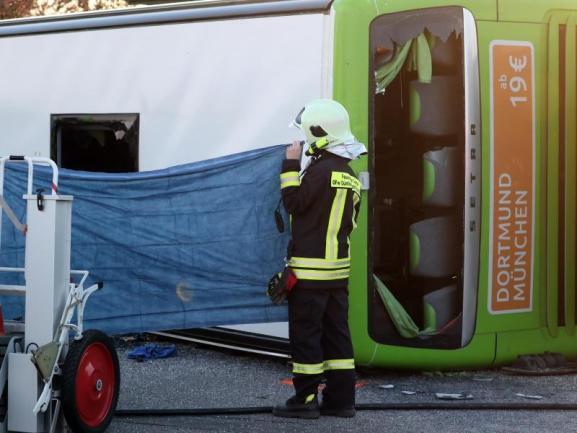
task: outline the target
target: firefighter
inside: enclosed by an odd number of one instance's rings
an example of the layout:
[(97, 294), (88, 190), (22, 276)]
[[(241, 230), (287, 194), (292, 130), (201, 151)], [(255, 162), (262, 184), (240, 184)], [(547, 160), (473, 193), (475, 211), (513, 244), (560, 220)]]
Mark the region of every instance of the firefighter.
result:
[[(296, 394), (283, 405), (276, 406), (273, 411), (274, 416), (315, 419), (322, 415), (349, 417), (355, 416), (355, 375), (353, 350), (348, 323), (348, 282), (350, 266), (350, 250), (349, 237), (356, 223), (359, 210), (361, 184), (347, 163), (367, 152), (363, 144), (357, 142), (350, 129), (348, 112), (340, 103), (327, 99), (320, 99), (307, 104), (294, 121), (294, 125), (301, 129), (306, 137), (306, 155), (310, 157), (309, 164), (301, 175), (301, 145), (297, 141), (287, 148), (281, 174), (281, 190), (284, 207), (291, 216), (291, 239), (287, 254), (287, 264), (298, 280), (288, 296), (289, 306), (289, 334), (293, 363), (293, 382)], [(324, 375), (327, 384), (322, 393), (322, 406), (318, 404), (317, 391)]]

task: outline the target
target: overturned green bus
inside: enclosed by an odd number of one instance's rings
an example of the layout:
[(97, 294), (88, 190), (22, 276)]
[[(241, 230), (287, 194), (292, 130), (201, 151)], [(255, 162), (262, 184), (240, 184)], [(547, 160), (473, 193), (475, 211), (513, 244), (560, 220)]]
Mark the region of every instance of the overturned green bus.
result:
[[(350, 320), (358, 365), (434, 369), (501, 365), (521, 355), (556, 351), (574, 357), (577, 352), (575, 277), (577, 137), (577, 7), (573, 0), (280, 0), (258, 1), (213, 0), (184, 2), (126, 10), (7, 21), (0, 24), (0, 80), (4, 85), (0, 105), (0, 154), (25, 154), (51, 157), (62, 167), (81, 170), (123, 172), (153, 170), (287, 142), (297, 137), (285, 127), (307, 100), (330, 96), (347, 106), (354, 133), (369, 149), (368, 156), (352, 163), (364, 186), (359, 226), (351, 238)], [(124, 152), (104, 153), (106, 148), (119, 140), (113, 125), (124, 125)], [(190, 136), (209, 146), (190, 147)]]

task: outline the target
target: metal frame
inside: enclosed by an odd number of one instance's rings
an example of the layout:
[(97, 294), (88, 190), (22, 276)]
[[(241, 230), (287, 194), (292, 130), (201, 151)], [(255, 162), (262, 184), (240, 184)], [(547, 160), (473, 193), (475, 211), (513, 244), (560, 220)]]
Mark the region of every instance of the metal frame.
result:
[[(545, 270), (545, 284), (547, 296), (547, 311), (546, 322), (550, 337), (558, 337), (560, 326), (565, 326), (570, 336), (575, 334), (575, 315), (576, 281), (574, 260), (576, 249), (576, 232), (574, 224), (577, 209), (574, 186), (576, 178), (577, 130), (574, 117), (577, 93), (577, 83), (575, 76), (577, 65), (575, 58), (577, 15), (569, 11), (555, 11), (550, 14), (547, 41), (548, 46), (547, 61), (547, 112), (546, 171), (546, 210), (543, 214), (546, 218), (546, 239), (544, 245), (546, 249)], [(560, 76), (563, 71), (565, 78), (564, 87), (560, 87)], [(562, 109), (565, 109), (564, 131), (561, 124)], [(560, 60), (563, 55), (565, 59), (564, 71)], [(560, 31), (563, 26), (565, 30), (564, 41)], [(564, 107), (559, 106), (564, 98)], [(564, 53), (560, 50), (564, 43)], [(561, 156), (564, 156), (564, 168)]]
[(0, 157), (0, 195), (3, 191), (4, 169), (6, 162), (20, 162), (28, 164), (28, 171), (27, 194), (32, 194), (32, 190), (34, 169), (34, 164), (42, 165), (46, 165), (52, 168), (53, 173), (51, 186), (53, 196), (57, 193), (58, 178), (59, 174), (57, 165), (51, 159), (43, 157), (13, 156)]
[(550, 17), (549, 25), (547, 63), (547, 138), (546, 183), (546, 258), (547, 326), (550, 336), (557, 337), (558, 333), (558, 303), (559, 297), (558, 293), (559, 287), (558, 275), (559, 269), (558, 257), (559, 245), (559, 164), (560, 142), (559, 101), (560, 94), (559, 83), (560, 70), (559, 59), (560, 37), (559, 27), (565, 22), (560, 15), (555, 14)]
[[(79, 284), (70, 284), (70, 289), (60, 323), (53, 342), (58, 345), (58, 350), (52, 367), (51, 374), (47, 377), (43, 378), (44, 384), (43, 390), (33, 410), (34, 415), (47, 410), (51, 401), (53, 398), (52, 394), (53, 378), (61, 373), (59, 363), (63, 350), (67, 343), (70, 329), (75, 332), (74, 340), (78, 340), (82, 339), (84, 306), (88, 298), (96, 291), (102, 288), (102, 284), (95, 284), (84, 290), (84, 283), (90, 273), (87, 271), (71, 271), (71, 274), (79, 274), (83, 276)], [(72, 324), (72, 319), (76, 311), (77, 315), (77, 324)]]
[[(79, 283), (69, 283), (65, 301), (61, 313), (55, 311), (54, 315), (61, 315), (57, 327), (52, 335), (51, 340), (31, 352), (31, 356), (18, 363), (13, 367), (23, 366), (32, 374), (36, 372), (43, 382), (42, 391), (35, 402), (29, 415), (22, 413), (22, 419), (38, 419), (39, 414), (48, 411), (47, 418), (49, 430), (52, 433), (58, 429), (59, 423), (61, 404), (59, 396), (53, 389), (53, 380), (55, 376), (61, 374), (61, 365), (66, 355), (70, 331), (74, 332), (76, 341), (82, 338), (83, 329), (84, 307), (88, 299), (93, 293), (102, 288), (102, 283), (94, 284), (87, 288), (83, 287), (90, 273), (85, 270), (70, 270), (70, 275), (76, 275), (81, 277)], [(32, 195), (34, 164), (47, 165), (52, 168), (51, 200), (70, 202), (71, 197), (57, 195), (58, 181), (58, 168), (54, 162), (47, 158), (19, 156), (0, 157), (0, 197), (3, 192), (4, 169), (6, 162), (13, 162), (26, 163), (28, 168), (27, 190), (28, 194), (24, 196), (25, 200), (33, 200), (32, 207), (28, 206), (28, 212), (38, 206), (42, 210), (39, 204), (35, 203), (36, 196)], [(39, 289), (34, 287), (9, 285), (0, 285), (0, 294), (31, 296), (27, 291)], [(11, 363), (3, 362), (0, 368), (0, 391), (5, 387)], [(35, 262), (30, 263), (27, 258), (25, 268), (5, 267), (0, 267), (0, 272), (11, 272), (28, 273)], [(25, 355), (29, 352), (22, 347), (18, 353), (15, 348), (14, 338), (10, 343), (7, 353)], [(31, 360), (37, 369), (26, 367), (27, 359)], [(32, 382), (34, 389), (38, 386), (36, 377)], [(5, 423), (0, 425), (0, 431), (6, 431)], [(27, 239), (27, 248), (37, 246), (28, 244), (30, 234)], [(25, 321), (34, 320), (34, 317), (26, 317)], [(76, 323), (71, 322), (76, 313)], [(70, 224), (70, 218), (66, 222), (62, 224)], [(26, 377), (27, 384), (31, 378)], [(8, 206), (4, 201), (3, 206)], [(34, 399), (39, 394), (35, 393)], [(14, 398), (19, 403), (18, 397)], [(0, 220), (2, 209), (0, 208)], [(50, 286), (45, 289), (50, 290)]]
[[(28, 165), (28, 172), (27, 193), (28, 195), (32, 194), (34, 168), (34, 164), (46, 165), (52, 168), (53, 173), (51, 187), (51, 194), (53, 195), (57, 194), (59, 170), (57, 165), (51, 159), (42, 157), (12, 156), (7, 157), (0, 157), (0, 246), (1, 244), (2, 222), (2, 211), (6, 212), (8, 218), (16, 225), (17, 229), (25, 233), (26, 229), (25, 225), (21, 223), (17, 225), (17, 219), (13, 212), (7, 205), (3, 197), (4, 191), (4, 174), (6, 162), (25, 163)], [(11, 272), (20, 271), (20, 268), (0, 268), (0, 271)], [(20, 286), (13, 286), (20, 292)], [(5, 205), (7, 208), (3, 209)]]
[(569, 16), (566, 27), (565, 60), (566, 97), (565, 118), (565, 192), (565, 262), (564, 266), (565, 274), (565, 325), (571, 336), (575, 331), (575, 321), (576, 275), (574, 264), (570, 261), (576, 257), (577, 243), (576, 227), (570, 222), (577, 220), (577, 198), (573, 187), (577, 182), (577, 127), (575, 123), (574, 114), (577, 110), (577, 61), (575, 55), (577, 48), (576, 38), (577, 32), (577, 14)]
[[(8, 373), (8, 362), (3, 362), (0, 368), (0, 395), (3, 395), (7, 389)], [(13, 336), (10, 340), (6, 349), (4, 356), (8, 357), (10, 353), (17, 353), (16, 345), (20, 346), (19, 349), (22, 350), (23, 339), (22, 336)], [(6, 412), (3, 419), (0, 423), (0, 432), (5, 433), (8, 431), (7, 412)]]
[(0, 38), (4, 37), (70, 31), (89, 30), (129, 26), (136, 26), (194, 21), (224, 19), (270, 15), (309, 13), (327, 11), (330, 7), (333, 0), (254, 0), (250, 1), (232, 0), (202, 0), (168, 5), (101, 12), (93, 12), (73, 14), (67, 16), (28, 18), (8, 20), (0, 25)]
[(464, 219), (465, 223), (464, 242), (463, 307), (463, 323), (461, 341), (463, 347), (467, 345), (473, 337), (475, 329), (479, 278), (480, 253), (481, 213), (481, 130), (479, 66), (477, 33), (475, 19), (470, 11), (463, 8), (464, 49), (465, 109), (465, 198), (465, 204)]

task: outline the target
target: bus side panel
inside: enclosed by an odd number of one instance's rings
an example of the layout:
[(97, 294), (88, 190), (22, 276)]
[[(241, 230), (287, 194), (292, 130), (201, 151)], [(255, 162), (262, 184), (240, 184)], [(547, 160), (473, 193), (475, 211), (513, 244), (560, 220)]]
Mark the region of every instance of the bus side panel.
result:
[[(376, 12), (373, 5), (361, 7), (357, 4), (341, 1), (335, 3), (334, 64), (334, 98), (343, 103), (349, 112), (352, 131), (360, 142), (368, 143), (368, 107), (369, 24)], [(349, 315), (352, 338), (355, 349), (355, 358), (361, 363), (367, 363), (371, 358), (377, 344), (368, 337), (367, 306), (367, 263), (368, 259), (367, 242), (368, 218), (368, 191), (363, 191), (360, 211), (357, 222), (358, 226), (351, 236), (351, 248), (352, 262), (350, 282)], [(364, 157), (350, 164), (356, 173), (368, 170), (368, 158)]]
[[(483, 136), (483, 170), (481, 263), (477, 323), (477, 332), (501, 332), (536, 329), (543, 325), (546, 301), (546, 292), (543, 282), (542, 260), (544, 253), (543, 243), (544, 235), (542, 228), (545, 226), (541, 210), (545, 208), (544, 183), (544, 159), (540, 157), (544, 149), (545, 118), (546, 96), (545, 90), (546, 76), (546, 51), (543, 45), (543, 26), (537, 24), (515, 23), (502, 24), (498, 23), (478, 22), (481, 80)], [(491, 43), (503, 45), (530, 44), (533, 48), (535, 110), (534, 118), (535, 134), (535, 162), (533, 160), (535, 189), (533, 204), (534, 208), (534, 230), (531, 237), (534, 244), (532, 261), (533, 269), (532, 292), (528, 287), (524, 295), (531, 296), (530, 307), (520, 311), (512, 308), (498, 306), (498, 285), (492, 273), (497, 267), (496, 243), (499, 239), (500, 228), (498, 218), (495, 218), (493, 230), (491, 232), (490, 219), (495, 207), (499, 205), (497, 187), (491, 184), (492, 170), (492, 116), (493, 111), (491, 93), (495, 91), (491, 87), (500, 85), (496, 80), (503, 79), (507, 84), (513, 75), (495, 77), (495, 83), (491, 83)], [(527, 154), (522, 155), (518, 160), (531, 161), (530, 149)], [(505, 163), (515, 163), (516, 155), (510, 155)], [(512, 230), (507, 236), (512, 239), (515, 235)], [(530, 120), (526, 126), (532, 128)], [(508, 287), (514, 286), (510, 281)], [(495, 196), (491, 195), (491, 187)]]
[(444, 370), (451, 370), (465, 368), (483, 368), (493, 364), (496, 344), (496, 334), (476, 334), (468, 345), (462, 349), (450, 350), (429, 349), (382, 345), (377, 345), (373, 352), (368, 360), (359, 359), (360, 364), (401, 369)]
[(499, 21), (522, 22), (547, 23), (547, 14), (554, 9), (559, 10), (574, 10), (576, 5), (574, 0), (501, 0), (498, 2), (499, 12), (498, 11)]
[(574, 239), (569, 236), (576, 223), (565, 218), (570, 203), (575, 201), (575, 191), (569, 173), (575, 165), (574, 156), (569, 158), (571, 146), (575, 146), (574, 137), (569, 139), (569, 122), (575, 115), (574, 101), (568, 101), (570, 88), (575, 88), (575, 75), (567, 70), (569, 62), (568, 51), (575, 48), (575, 41), (570, 46), (569, 17), (575, 14), (568, 10), (549, 14), (549, 7), (557, 9), (569, 6), (566, 2), (545, 3), (539, 1), (531, 4), (535, 17), (547, 14), (543, 18), (549, 24), (515, 24), (508, 23), (498, 26), (499, 30), (513, 39), (522, 37), (534, 43), (536, 75), (537, 171), (537, 208), (534, 295), (535, 308), (533, 321), (520, 332), (522, 319), (515, 320), (514, 315), (496, 320), (494, 326), (500, 328), (497, 340), (497, 363), (512, 362), (518, 354), (531, 354), (547, 352), (559, 352), (574, 358), (576, 351), (574, 288), (568, 279), (568, 270), (576, 259), (567, 248)]
[[(460, 6), (471, 11), (477, 20), (486, 20), (497, 21), (497, 4), (496, 0), (461, 0), (457, 2), (449, 0), (407, 0), (392, 2), (384, 0), (377, 0), (379, 14), (398, 12), (414, 9), (421, 9), (448, 6)], [(359, 0), (348, 0), (356, 3)]]
[(552, 337), (546, 328), (535, 329), (523, 331), (501, 332), (497, 335), (496, 343), (497, 353), (495, 361), (495, 365), (509, 364), (515, 361), (520, 354), (542, 354), (547, 352), (554, 353), (561, 353), (567, 357), (574, 358), (577, 354), (577, 345), (575, 339), (575, 335), (569, 335), (564, 328), (560, 329), (557, 337)]

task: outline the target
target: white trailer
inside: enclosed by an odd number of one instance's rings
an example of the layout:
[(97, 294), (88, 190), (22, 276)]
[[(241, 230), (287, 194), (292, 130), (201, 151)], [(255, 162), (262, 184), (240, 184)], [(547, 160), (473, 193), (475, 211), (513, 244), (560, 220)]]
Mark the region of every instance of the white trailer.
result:
[[(35, 18), (7, 21), (0, 24), (0, 150), (4, 154), (23, 154), (50, 157), (64, 167), (77, 150), (66, 144), (71, 129), (97, 129), (104, 123), (122, 123), (130, 130), (137, 121), (137, 141), (131, 144), (129, 155), (136, 170), (143, 171), (163, 168), (287, 142), (299, 136), (286, 126), (304, 104), (314, 98), (331, 96), (331, 16), (324, 12), (329, 0), (279, 0), (273, 1), (197, 1), (125, 12), (95, 12), (55, 18)], [(106, 147), (95, 131), (91, 135)], [(82, 162), (70, 168), (83, 168)]]
[[(52, 158), (60, 167), (92, 171), (148, 171), (288, 142), (300, 137), (297, 131), (286, 126), (308, 100), (332, 96), (333, 38), (334, 17), (330, 11), (330, 0), (216, 1), (187, 2), (125, 11), (84, 13), (69, 16), (19, 19), (0, 22), (0, 154), (23, 154)], [(243, 326), (239, 329), (288, 338), (286, 322), (265, 325)]]

